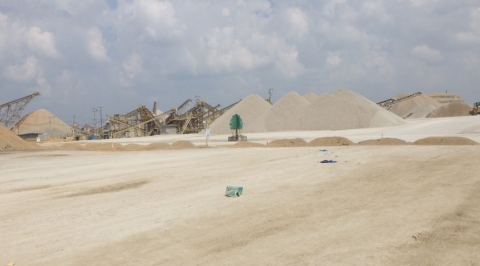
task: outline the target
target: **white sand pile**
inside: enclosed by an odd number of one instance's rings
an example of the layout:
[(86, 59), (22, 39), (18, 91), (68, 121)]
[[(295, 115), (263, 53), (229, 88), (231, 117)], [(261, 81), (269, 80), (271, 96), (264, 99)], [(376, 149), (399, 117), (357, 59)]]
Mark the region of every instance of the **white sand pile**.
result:
[(301, 121), (301, 128), (304, 130), (335, 130), (361, 128), (374, 127), (381, 127), (398, 125), (404, 123), (402, 119), (360, 95), (345, 89), (337, 89), (332, 95), (326, 94), (320, 95), (317, 100), (308, 107), (300, 119)]
[(445, 104), (462, 102), (465, 103), (463, 99), (458, 95), (453, 93), (449, 93), (449, 94), (441, 92), (433, 92), (435, 93), (431, 93), (427, 94), (430, 98), (434, 100), (438, 103), (442, 105)]
[(50, 112), (43, 109), (41, 109), (28, 114), (23, 118), (14, 126), (13, 131), (18, 134), (27, 133), (46, 133), (48, 139), (52, 136), (58, 137), (62, 138), (70, 134), (70, 126), (65, 123), (56, 116)]
[(427, 115), (426, 116), (427, 118), (446, 117), (465, 116), (469, 115), (470, 106), (467, 104), (463, 102), (456, 102), (452, 103), (446, 104), (434, 110)]
[(311, 103), (315, 101), (318, 97), (318, 95), (314, 94), (316, 93), (310, 92), (306, 94), (303, 97), (308, 101)]
[[(442, 105), (436, 101), (425, 94), (420, 95), (412, 98), (399, 103), (394, 106), (389, 110), (400, 117), (405, 118), (424, 118), (429, 113)], [(410, 93), (406, 94), (400, 94), (395, 96), (396, 99), (409, 95)]]
[(279, 131), (302, 130), (299, 118), (302, 116), (306, 109), (311, 103), (296, 92), (292, 91), (285, 95), (269, 109), (264, 121), (265, 121), (265, 128), (268, 132)]
[[(454, 116), (467, 115), (469, 113), (459, 114), (465, 109), (456, 104), (465, 104), (462, 106), (469, 105), (465, 103), (462, 98), (455, 94), (449, 94), (438, 92), (434, 92), (436, 93), (424, 94), (399, 103), (393, 106), (390, 110), (392, 112), (403, 118), (407, 119), (431, 117), (441, 117)], [(410, 94), (400, 94), (395, 96), (395, 98), (401, 98)], [(442, 106), (453, 104), (447, 108)]]
[(226, 112), (220, 117), (213, 122), (209, 127), (212, 134), (227, 134), (231, 133), (230, 126), (230, 121), (232, 116), (236, 114), (240, 115), (242, 119), (244, 126), (244, 132), (264, 132), (265, 130), (262, 131), (261, 124), (257, 130), (251, 131), (253, 123), (259, 116), (266, 113), (270, 109), (271, 105), (262, 98), (255, 94), (253, 94), (248, 96)]

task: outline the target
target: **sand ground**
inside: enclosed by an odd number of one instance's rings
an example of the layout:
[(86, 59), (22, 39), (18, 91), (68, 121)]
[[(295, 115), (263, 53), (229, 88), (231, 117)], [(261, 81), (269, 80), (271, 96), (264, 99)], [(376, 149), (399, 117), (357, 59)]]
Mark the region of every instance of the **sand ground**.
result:
[[(15, 265), (478, 265), (480, 261), (480, 168), (478, 162), (479, 146), (373, 146), (327, 147), (329, 154), (319, 152), (320, 147), (228, 149), (225, 135), (213, 135), (210, 141), (210, 148), (190, 150), (170, 150), (114, 152), (70, 151), (0, 152), (0, 265), (15, 261)], [(282, 132), (249, 134), (249, 139), (260, 143), (275, 139), (300, 137), (308, 141), (322, 136), (344, 136), (356, 142), (381, 137), (394, 137), (411, 142), (428, 136), (463, 136), (480, 142), (480, 117), (414, 119), (399, 127), (328, 131)], [(205, 143), (204, 135), (166, 135), (142, 138), (107, 140), (103, 142), (148, 144), (155, 142), (171, 142), (182, 139), (191, 141), (200, 146)], [(227, 184), (244, 186), (244, 194), (239, 198), (225, 198), (224, 191)], [(319, 164), (324, 159), (338, 160), (337, 164)], [(42, 145), (60, 145), (55, 142)]]
[[(240, 149), (214, 148), (128, 152), (55, 151), (0, 153), (0, 265), (15, 261), (15, 265), (477, 265), (480, 261), (480, 182), (478, 158), (480, 148), (472, 146), (417, 146), (373, 147), (354, 146), (350, 147), (329, 147), (329, 154), (325, 155), (316, 148), (252, 148)], [(244, 194), (238, 198), (223, 197), (226, 185), (244, 186)], [(319, 164), (322, 159), (336, 159), (337, 164)]]

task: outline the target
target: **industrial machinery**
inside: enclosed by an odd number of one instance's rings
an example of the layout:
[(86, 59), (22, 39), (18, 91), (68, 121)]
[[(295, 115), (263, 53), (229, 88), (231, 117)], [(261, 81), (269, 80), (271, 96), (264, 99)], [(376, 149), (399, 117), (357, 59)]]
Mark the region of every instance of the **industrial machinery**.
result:
[(397, 99), (393, 98), (379, 102), (376, 104), (383, 108), (388, 110), (390, 109), (396, 104), (403, 101), (419, 96), (423, 93), (420, 92), (417, 92)]
[(19, 120), (20, 120), (21, 113), (24, 109), (27, 104), (35, 97), (41, 95), (39, 94), (41, 93), (37, 92), (32, 94), (16, 100), (0, 105), (0, 122), (6, 124), (4, 125), (8, 128), (13, 125)]
[(238, 102), (228, 106), (222, 109), (219, 109), (220, 105), (213, 106), (203, 101), (204, 100), (197, 99), (195, 104), (192, 108), (188, 109), (189, 105), (193, 100), (189, 99), (176, 108), (173, 108), (170, 113), (165, 120), (165, 125), (176, 125), (178, 134), (182, 134), (197, 133), (203, 130), (206, 124), (210, 124)]
[(109, 117), (109, 131), (103, 136), (107, 135), (111, 138), (132, 137), (137, 137), (146, 136), (157, 135), (161, 133), (161, 127), (163, 123), (161, 116), (155, 116), (149, 109), (142, 105), (141, 104), (138, 108), (124, 115), (117, 114)]
[[(238, 114), (234, 114), (236, 115), (233, 115), (230, 121), (230, 129), (235, 133), (231, 135), (233, 136), (228, 137), (228, 141), (245, 141), (247, 140), (247, 136), (242, 135), (241, 132), (241, 131), (243, 127), (243, 122), (241, 118)], [(239, 133), (240, 130), (240, 135)]]
[(471, 107), (469, 113), (472, 115), (476, 115), (480, 113), (480, 102), (475, 102), (472, 108)]

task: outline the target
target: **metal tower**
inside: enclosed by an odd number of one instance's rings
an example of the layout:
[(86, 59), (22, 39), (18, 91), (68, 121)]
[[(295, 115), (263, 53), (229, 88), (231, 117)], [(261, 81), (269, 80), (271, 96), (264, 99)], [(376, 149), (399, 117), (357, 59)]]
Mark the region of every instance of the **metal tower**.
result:
[(32, 94), (16, 100), (0, 105), (0, 123), (2, 123), (8, 128), (9, 128), (15, 124), (20, 118), (21, 113), (24, 109), (27, 104), (35, 97), (41, 95), (39, 94), (41, 93), (37, 92)]

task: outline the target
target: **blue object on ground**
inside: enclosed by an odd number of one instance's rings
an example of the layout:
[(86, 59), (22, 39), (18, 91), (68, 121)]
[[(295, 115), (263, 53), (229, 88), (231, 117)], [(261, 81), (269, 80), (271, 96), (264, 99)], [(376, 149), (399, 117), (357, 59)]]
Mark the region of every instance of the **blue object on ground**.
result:
[(318, 162), (322, 163), (335, 163), (338, 161), (332, 160), (323, 160)]
[(329, 151), (325, 149), (324, 149), (322, 149), (318, 151), (327, 152)]
[(227, 186), (226, 189), (225, 196), (230, 197), (239, 197), (241, 195), (243, 191), (243, 187), (235, 186)]

